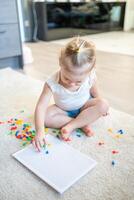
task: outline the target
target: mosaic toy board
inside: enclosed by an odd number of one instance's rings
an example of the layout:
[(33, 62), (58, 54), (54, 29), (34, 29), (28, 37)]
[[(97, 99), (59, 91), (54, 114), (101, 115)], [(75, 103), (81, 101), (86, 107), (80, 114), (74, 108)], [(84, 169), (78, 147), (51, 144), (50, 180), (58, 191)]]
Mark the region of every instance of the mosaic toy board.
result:
[(46, 139), (51, 145), (50, 150), (48, 154), (45, 153), (45, 149), (43, 149), (40, 153), (35, 150), (31, 144), (27, 147), (13, 154), (14, 159), (15, 158), (25, 166), (56, 190), (61, 194), (66, 190), (78, 180), (92, 169), (97, 165), (96, 161), (73, 148), (69, 145), (64, 143), (64, 142), (53, 136), (48, 134), (47, 136), (46, 134)]

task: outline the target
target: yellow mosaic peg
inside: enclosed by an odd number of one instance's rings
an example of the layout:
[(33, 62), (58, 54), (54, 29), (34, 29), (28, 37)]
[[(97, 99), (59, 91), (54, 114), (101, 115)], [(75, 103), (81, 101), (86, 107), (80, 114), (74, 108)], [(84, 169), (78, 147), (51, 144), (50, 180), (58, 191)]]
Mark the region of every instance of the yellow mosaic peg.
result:
[(17, 120), (15, 123), (18, 125), (22, 125), (23, 124), (23, 120)]
[(48, 128), (45, 128), (44, 131), (47, 132), (48, 132)]
[(109, 128), (108, 131), (112, 133), (113, 133), (112, 128)]
[(47, 146), (50, 147), (53, 145), (49, 143), (48, 142)]
[(117, 135), (114, 137), (118, 138), (122, 138), (122, 136), (121, 135)]

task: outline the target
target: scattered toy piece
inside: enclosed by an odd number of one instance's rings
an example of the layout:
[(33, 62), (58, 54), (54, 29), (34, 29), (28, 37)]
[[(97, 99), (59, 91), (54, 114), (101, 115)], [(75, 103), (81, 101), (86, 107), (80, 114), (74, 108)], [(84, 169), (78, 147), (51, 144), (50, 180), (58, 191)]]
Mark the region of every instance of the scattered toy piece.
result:
[(49, 151), (44, 152), (47, 154), (49, 154)]
[(114, 154), (118, 154), (120, 152), (116, 150), (113, 150), (112, 153)]
[(83, 133), (83, 131), (79, 128), (75, 130), (77, 131), (75, 132), (79, 133)]
[(43, 144), (43, 148), (46, 148), (46, 144)]
[(81, 135), (80, 134), (76, 134), (77, 137), (81, 137)]
[(60, 139), (60, 136), (58, 135), (55, 136), (59, 139)]
[(105, 142), (99, 142), (98, 145), (100, 145), (100, 146), (105, 144), (103, 143)]
[(45, 128), (45, 132), (48, 132), (48, 128)]
[(121, 129), (117, 131), (118, 133), (123, 134), (124, 133), (122, 129)]
[(12, 123), (13, 121), (13, 119), (11, 119), (6, 122), (8, 123)]
[(118, 139), (123, 137), (121, 136), (123, 135), (116, 135), (115, 138), (119, 138)]
[(16, 123), (18, 125), (22, 125), (23, 124), (23, 120), (17, 120)]
[(11, 130), (16, 130), (17, 128), (17, 126), (13, 126), (13, 128), (12, 126), (10, 130), (13, 131)]
[(113, 167), (115, 165), (115, 161), (113, 159), (111, 163), (112, 165)]
[(108, 131), (112, 133), (113, 133), (113, 132), (112, 128), (109, 128)]
[(22, 145), (22, 146), (26, 146), (28, 143), (27, 142), (23, 142)]

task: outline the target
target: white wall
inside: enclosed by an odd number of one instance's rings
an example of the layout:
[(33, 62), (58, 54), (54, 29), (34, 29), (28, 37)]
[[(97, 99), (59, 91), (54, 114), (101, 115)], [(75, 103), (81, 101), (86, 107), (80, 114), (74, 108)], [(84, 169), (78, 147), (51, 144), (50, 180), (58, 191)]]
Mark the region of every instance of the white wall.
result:
[(134, 29), (134, 0), (127, 0), (126, 8), (125, 17), (124, 27), (124, 31), (128, 31), (132, 29)]

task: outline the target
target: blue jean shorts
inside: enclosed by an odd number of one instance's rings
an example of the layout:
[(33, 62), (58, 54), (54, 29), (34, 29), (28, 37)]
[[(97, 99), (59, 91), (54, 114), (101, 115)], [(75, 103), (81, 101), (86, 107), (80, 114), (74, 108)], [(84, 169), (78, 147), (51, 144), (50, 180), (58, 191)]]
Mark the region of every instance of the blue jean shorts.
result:
[(80, 109), (75, 109), (77, 110), (66, 111), (69, 117), (75, 118), (79, 115), (80, 111)]

